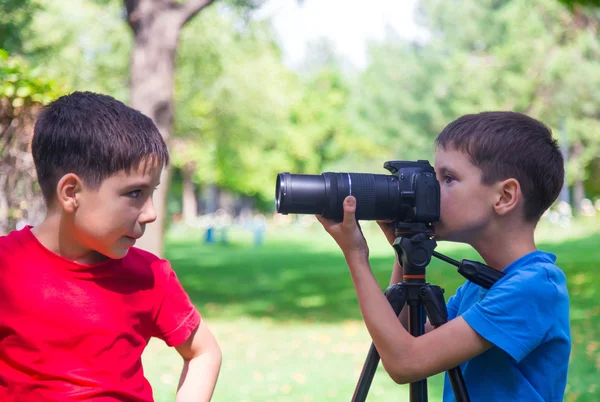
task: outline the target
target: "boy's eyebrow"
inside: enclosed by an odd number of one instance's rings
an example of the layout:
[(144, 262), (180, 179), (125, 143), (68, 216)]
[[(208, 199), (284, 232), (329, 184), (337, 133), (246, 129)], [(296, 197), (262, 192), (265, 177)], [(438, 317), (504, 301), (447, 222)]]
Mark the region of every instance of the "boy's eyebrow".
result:
[(442, 166), (438, 169), (435, 170), (441, 174), (450, 173), (450, 174), (454, 174), (454, 172), (451, 168), (444, 166)]
[[(150, 183), (146, 182), (132, 182), (134, 183), (127, 184), (125, 187), (128, 189), (138, 188), (139, 189), (147, 189), (153, 187)], [(161, 183), (157, 183), (156, 186), (157, 186)]]

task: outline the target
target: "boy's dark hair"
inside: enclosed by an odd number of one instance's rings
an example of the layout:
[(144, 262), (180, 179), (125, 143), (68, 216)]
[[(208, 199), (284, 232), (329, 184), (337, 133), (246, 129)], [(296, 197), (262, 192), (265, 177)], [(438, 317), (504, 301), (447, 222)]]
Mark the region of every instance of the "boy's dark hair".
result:
[(74, 92), (57, 99), (45, 107), (40, 113), (35, 124), (32, 142), (32, 152), (38, 179), (44, 199), (48, 205), (52, 203), (57, 183), (63, 175), (71, 172), (77, 174), (89, 187), (97, 189), (104, 179), (122, 170), (128, 170), (136, 166), (141, 162), (150, 158), (161, 166), (169, 164), (168, 149), (159, 131), (151, 119), (138, 111), (109, 96), (90, 92)]
[(524, 198), (524, 219), (529, 222), (536, 222), (558, 197), (564, 182), (564, 161), (559, 148), (549, 128), (539, 121), (523, 114), (512, 112), (485, 112), (481, 113), (465, 115), (447, 125), (436, 139), (436, 147), (455, 149), (468, 153), (473, 164), (481, 168), (483, 184), (489, 184), (509, 178), (515, 178), (520, 184)]

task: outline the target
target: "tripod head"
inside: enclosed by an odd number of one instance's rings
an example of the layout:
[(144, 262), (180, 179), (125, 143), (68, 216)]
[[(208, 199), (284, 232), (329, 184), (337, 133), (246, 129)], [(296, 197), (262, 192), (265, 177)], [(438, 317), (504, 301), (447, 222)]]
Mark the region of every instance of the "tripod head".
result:
[(396, 252), (406, 280), (417, 279), (425, 280), (425, 269), (431, 260), (433, 252), (437, 245), (433, 237), (434, 232), (433, 227), (430, 223), (406, 222), (394, 222), (394, 229), (397, 238), (392, 246)]
[(396, 222), (395, 227), (396, 238), (392, 246), (396, 251), (399, 261), (403, 268), (404, 277), (408, 282), (417, 279), (424, 281), (426, 268), (433, 256), (458, 268), (458, 273), (472, 282), (486, 289), (488, 289), (498, 280), (504, 276), (504, 273), (477, 261), (467, 260), (463, 259), (460, 262), (435, 251), (437, 244), (434, 238), (434, 230), (431, 224)]
[(433, 237), (434, 231), (431, 224), (398, 222), (394, 224), (396, 237), (393, 246), (397, 254), (398, 260), (403, 268), (403, 273), (406, 280), (422, 279), (424, 282), (426, 271), (426, 267), (430, 262), (435, 248), (437, 244)]

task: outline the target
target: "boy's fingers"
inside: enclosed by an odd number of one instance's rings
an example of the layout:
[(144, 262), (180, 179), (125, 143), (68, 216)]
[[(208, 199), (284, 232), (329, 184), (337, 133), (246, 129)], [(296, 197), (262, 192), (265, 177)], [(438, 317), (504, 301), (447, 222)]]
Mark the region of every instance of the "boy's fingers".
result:
[(315, 215), (316, 219), (327, 229), (327, 225), (328, 223), (326, 219), (320, 215)]
[(320, 215), (315, 215), (316, 218), (322, 225), (327, 232), (330, 232), (330, 228), (336, 223), (331, 221), (331, 220)]
[(351, 225), (356, 224), (355, 216), (356, 204), (356, 200), (353, 196), (349, 196), (345, 198), (343, 205), (344, 215), (344, 219), (343, 221), (344, 225)]
[(376, 222), (380, 228), (385, 230), (385, 229), (389, 227), (391, 225), (386, 221), (376, 221)]

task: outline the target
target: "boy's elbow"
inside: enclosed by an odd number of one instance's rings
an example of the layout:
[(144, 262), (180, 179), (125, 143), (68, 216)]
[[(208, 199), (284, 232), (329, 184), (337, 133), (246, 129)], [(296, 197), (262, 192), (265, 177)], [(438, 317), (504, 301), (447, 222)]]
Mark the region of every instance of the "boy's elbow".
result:
[(209, 362), (213, 366), (220, 366), (222, 362), (222, 352), (219, 346), (216, 344), (210, 348), (201, 353), (197, 354), (192, 357), (188, 359), (184, 358), (184, 360), (189, 362), (194, 361), (202, 361)]
[(390, 377), (395, 383), (400, 384), (407, 384), (415, 382), (421, 379), (416, 372), (411, 371), (410, 363), (408, 364), (403, 364), (397, 361), (395, 362), (386, 363), (382, 361), (384, 368)]
[(396, 383), (401, 385), (408, 384), (412, 382), (409, 378), (409, 377), (402, 373), (396, 372), (392, 372), (388, 371), (388, 373), (392, 380)]
[(212, 357), (213, 355), (213, 361), (220, 366), (222, 362), (222, 353), (221, 348), (217, 345), (216, 344), (214, 348), (211, 352)]

